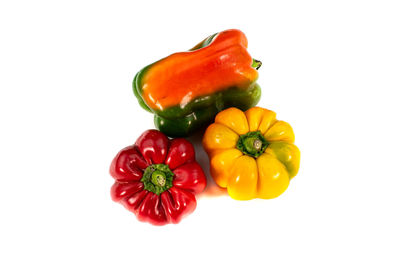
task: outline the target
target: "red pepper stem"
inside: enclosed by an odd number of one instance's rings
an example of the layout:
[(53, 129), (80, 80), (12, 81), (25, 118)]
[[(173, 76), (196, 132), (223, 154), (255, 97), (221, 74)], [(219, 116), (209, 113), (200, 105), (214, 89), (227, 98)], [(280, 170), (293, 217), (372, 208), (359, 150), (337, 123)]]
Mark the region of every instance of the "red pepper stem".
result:
[(174, 174), (167, 165), (163, 164), (153, 164), (146, 168), (141, 179), (144, 185), (144, 189), (154, 193), (158, 195), (172, 187), (172, 182)]
[(161, 171), (157, 170), (153, 172), (151, 178), (151, 182), (155, 185), (161, 186), (161, 187), (165, 186), (166, 180), (165, 174)]

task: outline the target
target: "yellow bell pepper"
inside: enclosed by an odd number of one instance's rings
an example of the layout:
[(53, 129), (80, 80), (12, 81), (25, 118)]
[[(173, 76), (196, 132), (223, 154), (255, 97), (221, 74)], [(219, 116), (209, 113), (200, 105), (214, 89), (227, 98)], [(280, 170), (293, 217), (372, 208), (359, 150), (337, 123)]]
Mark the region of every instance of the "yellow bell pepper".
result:
[(294, 144), (294, 134), (290, 125), (283, 121), (276, 120), (275, 112), (259, 107), (254, 107), (244, 112), (236, 108), (231, 108), (221, 111), (215, 118), (215, 122), (208, 127), (203, 138), (203, 146), (210, 159), (210, 172), (216, 183), (221, 187), (227, 188), (228, 193), (233, 199), (242, 200), (249, 200), (255, 198), (269, 199), (277, 197), (283, 193), (287, 188), (291, 179), (296, 175), (299, 169), (300, 157), (300, 151)]

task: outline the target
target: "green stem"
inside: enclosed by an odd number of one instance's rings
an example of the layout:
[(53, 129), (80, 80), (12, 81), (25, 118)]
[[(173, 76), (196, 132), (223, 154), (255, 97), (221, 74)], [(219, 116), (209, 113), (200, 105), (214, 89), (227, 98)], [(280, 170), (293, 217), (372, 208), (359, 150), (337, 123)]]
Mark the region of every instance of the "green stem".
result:
[(236, 147), (245, 154), (256, 158), (258, 157), (264, 152), (268, 145), (268, 143), (264, 136), (262, 135), (260, 131), (252, 131), (254, 132), (249, 132), (240, 136), (238, 141)]
[(142, 177), (141, 181), (144, 185), (144, 189), (154, 193), (158, 195), (172, 187), (172, 182), (174, 174), (167, 165), (163, 164), (154, 164), (146, 168)]
[(253, 65), (251, 66), (257, 70), (261, 67), (262, 63), (262, 62), (253, 58), (252, 64)]
[(158, 170), (157, 170), (153, 172), (151, 178), (151, 182), (155, 185), (157, 185), (161, 187), (165, 186), (166, 180), (166, 178), (165, 173)]

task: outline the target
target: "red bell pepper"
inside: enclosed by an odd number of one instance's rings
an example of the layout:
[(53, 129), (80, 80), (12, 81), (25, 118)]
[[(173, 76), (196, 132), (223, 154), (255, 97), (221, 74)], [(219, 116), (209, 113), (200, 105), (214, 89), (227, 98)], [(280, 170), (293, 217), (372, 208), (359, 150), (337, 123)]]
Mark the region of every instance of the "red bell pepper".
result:
[(110, 174), (116, 180), (111, 189), (111, 196), (114, 201), (119, 202), (136, 215), (140, 221), (148, 222), (155, 225), (162, 225), (170, 223), (178, 223), (182, 217), (194, 211), (196, 207), (196, 201), (195, 194), (203, 191), (206, 185), (206, 177), (201, 167), (195, 160), (195, 152), (191, 143), (182, 138), (170, 140), (162, 133), (156, 130), (148, 130), (139, 137), (134, 145), (126, 147), (119, 152), (113, 160), (110, 169)]

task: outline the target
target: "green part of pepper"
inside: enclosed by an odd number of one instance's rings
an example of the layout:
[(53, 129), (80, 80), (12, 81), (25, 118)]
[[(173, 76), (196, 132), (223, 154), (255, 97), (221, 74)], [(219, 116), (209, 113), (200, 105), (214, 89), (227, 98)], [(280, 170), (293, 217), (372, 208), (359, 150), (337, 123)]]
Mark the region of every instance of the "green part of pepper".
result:
[[(216, 114), (225, 109), (231, 107), (236, 107), (244, 111), (256, 105), (260, 99), (261, 95), (261, 89), (258, 84), (254, 83), (250, 89), (244, 90), (233, 88), (211, 95), (199, 98), (191, 102), (183, 108), (176, 106), (165, 110), (165, 115), (161, 114), (156, 114), (154, 117), (154, 122), (157, 129), (172, 137), (183, 137), (191, 135), (197, 131), (204, 129), (211, 122), (212, 122)], [(192, 112), (187, 113), (188, 109)]]

